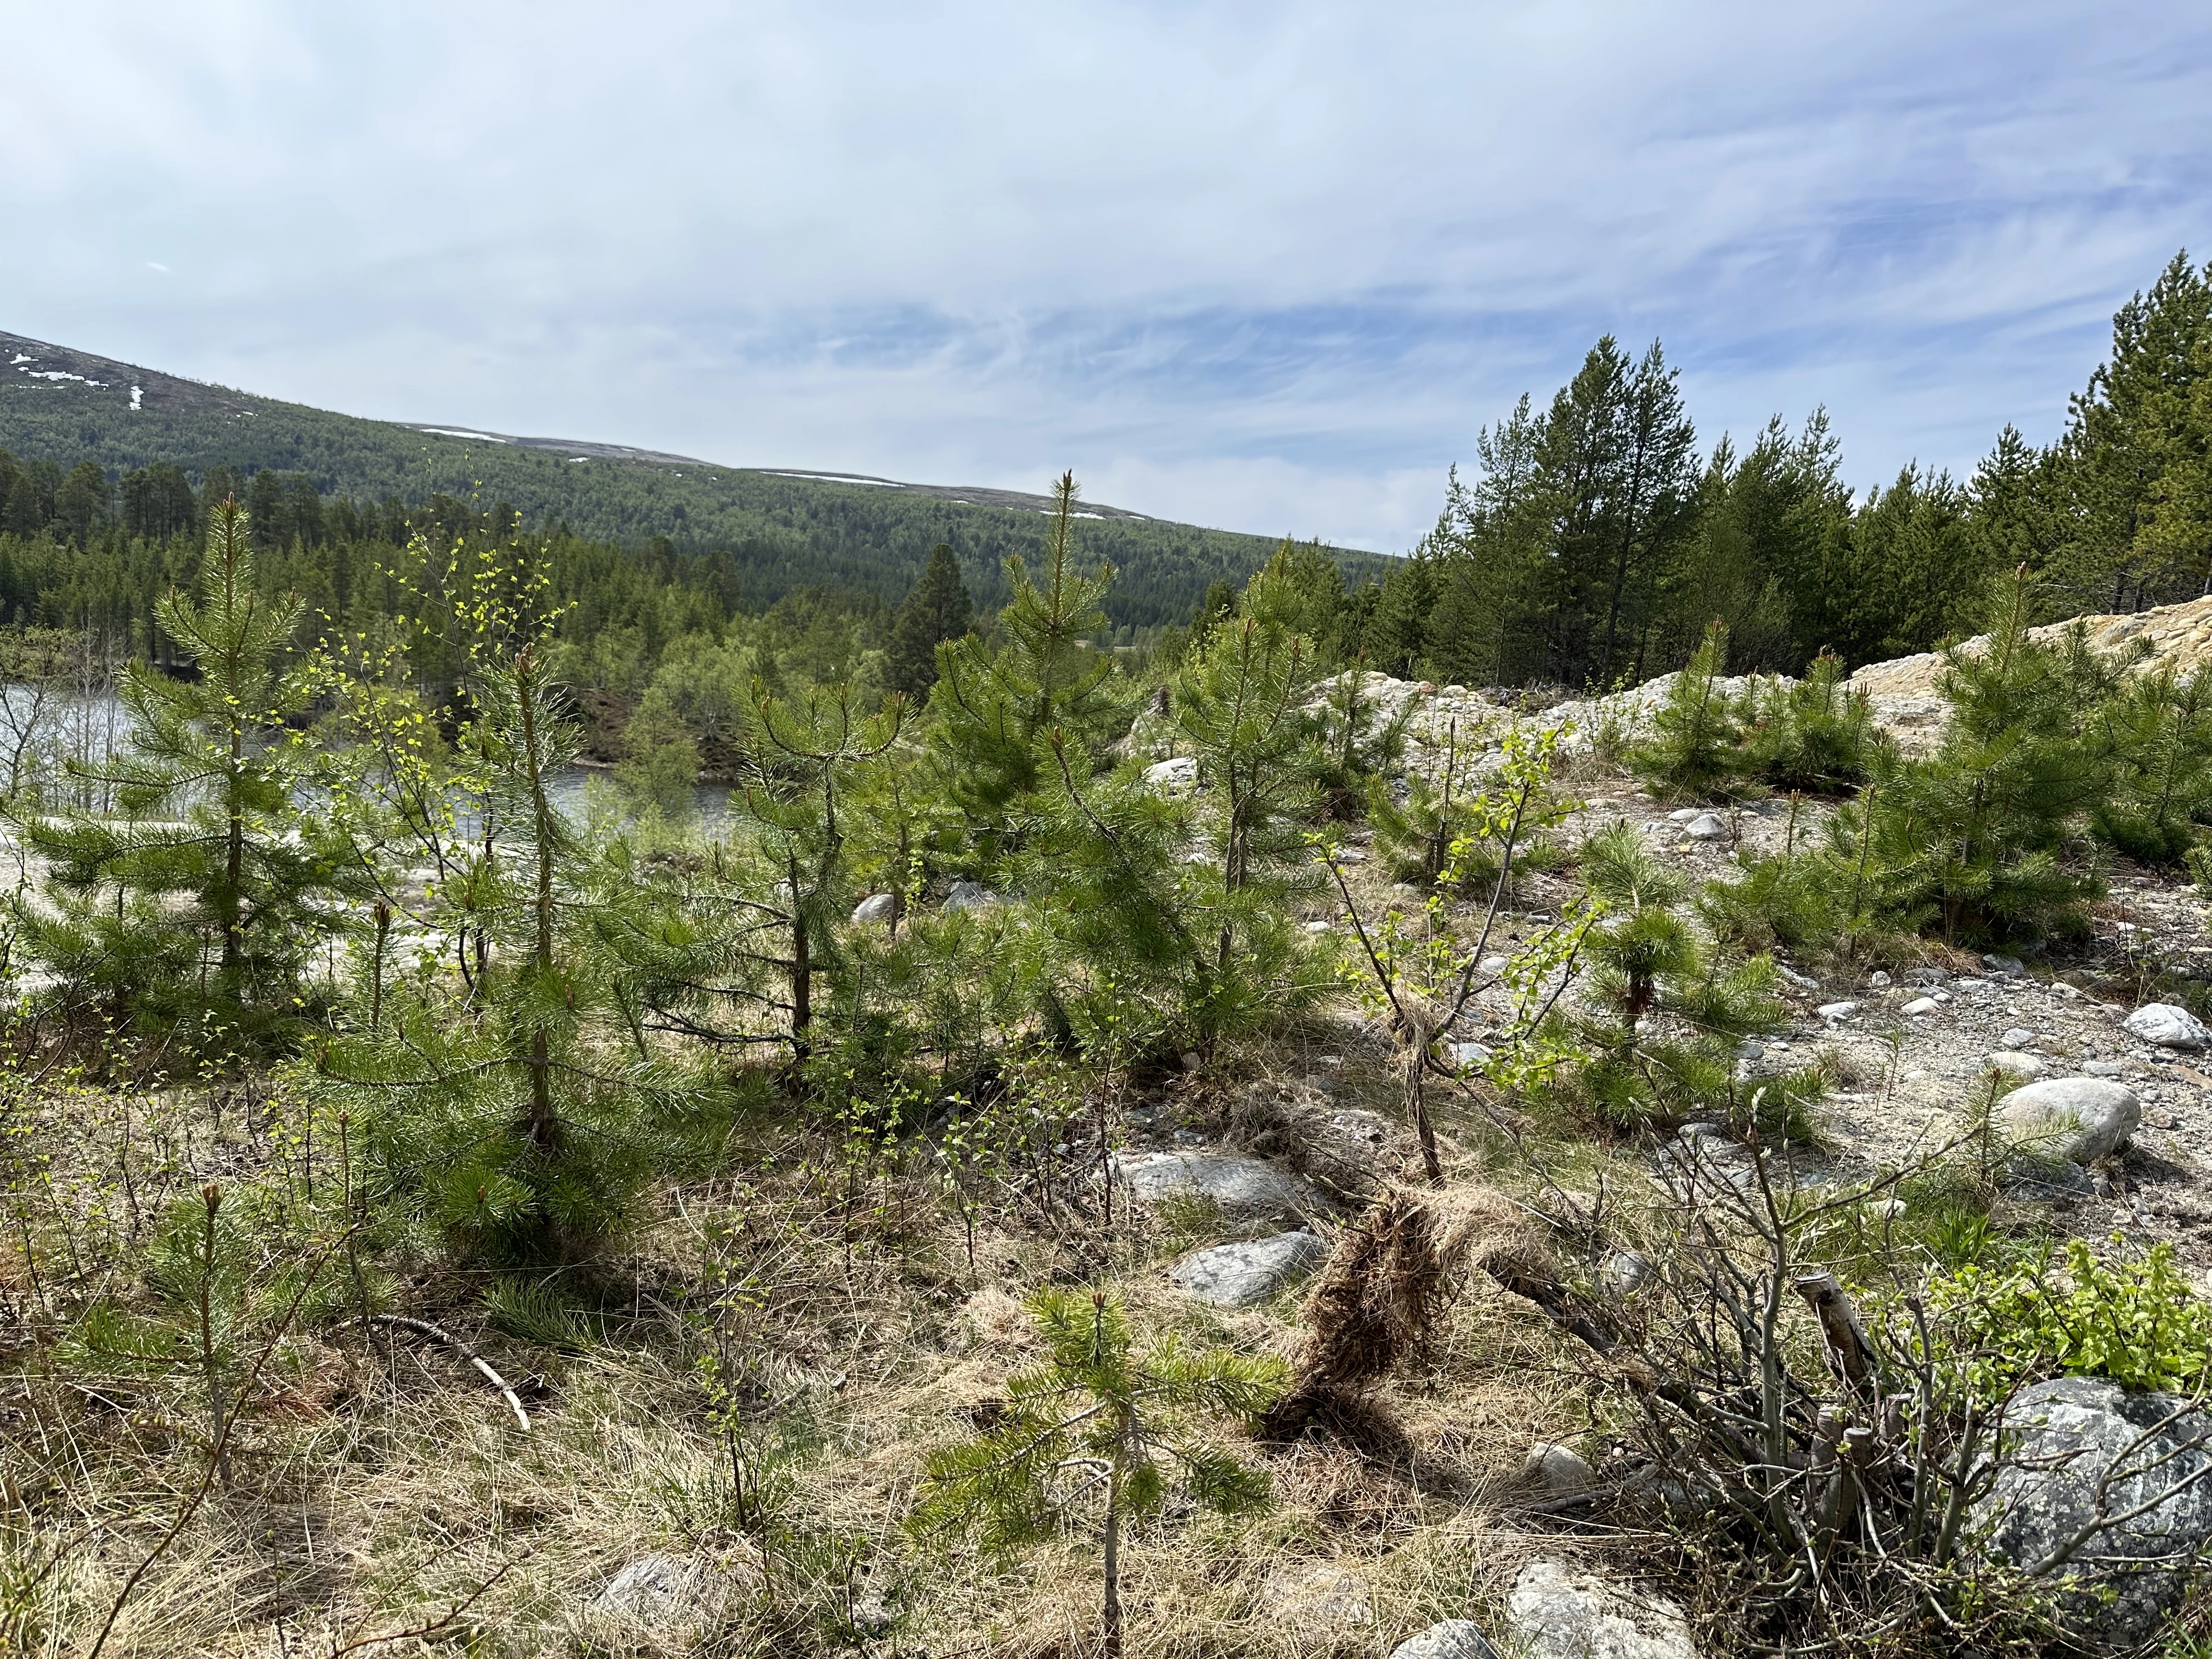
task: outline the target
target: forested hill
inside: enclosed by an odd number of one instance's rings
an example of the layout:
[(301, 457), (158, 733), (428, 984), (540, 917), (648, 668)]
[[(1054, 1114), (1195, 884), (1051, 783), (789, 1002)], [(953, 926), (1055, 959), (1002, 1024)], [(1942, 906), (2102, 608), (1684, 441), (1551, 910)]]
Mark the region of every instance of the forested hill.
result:
[[(675, 555), (722, 554), (738, 575), (738, 605), (755, 611), (801, 588), (848, 588), (895, 602), (910, 586), (934, 544), (951, 544), (978, 602), (991, 606), (1003, 599), (1002, 562), (1010, 553), (1034, 556), (1045, 547), (1046, 498), (1005, 490), (907, 484), (853, 476), (736, 468), (621, 446), (404, 425), (355, 417), (207, 385), (0, 331), (0, 449), (64, 470), (89, 460), (112, 477), (159, 463), (176, 466), (197, 483), (220, 468), (303, 475), (322, 496), (417, 507), (440, 495), (516, 508), (532, 526), (564, 526), (580, 538), (634, 545), (665, 537)], [(1200, 528), (1086, 502), (1083, 556), (1116, 567), (1109, 617), (1118, 629), (1143, 629), (1188, 620), (1214, 580), (1240, 583), (1273, 552), (1277, 538)], [(1352, 580), (1381, 574), (1388, 562), (1370, 553), (1338, 555)]]

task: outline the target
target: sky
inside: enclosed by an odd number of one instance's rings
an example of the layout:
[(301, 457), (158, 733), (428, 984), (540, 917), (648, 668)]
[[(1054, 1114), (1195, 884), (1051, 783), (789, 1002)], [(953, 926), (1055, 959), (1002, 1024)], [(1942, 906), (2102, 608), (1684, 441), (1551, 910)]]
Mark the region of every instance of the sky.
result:
[(2182, 248), (2212, 256), (2212, 5), (2182, 3), (991, 3), (626, 0), (625, 5), (267, 0), (0, 0), (0, 328), (203, 380), (368, 416), (642, 445), (722, 462), (1033, 489), (1072, 466), (1091, 499), (1201, 524), (1402, 551), (1435, 520), (1448, 471), (1524, 391), (1547, 399), (1600, 334), (1664, 344), (1705, 442), (1826, 405), (1862, 489), (1915, 461), (1968, 473), (2007, 421), (2047, 441), (2107, 344), (2112, 312)]

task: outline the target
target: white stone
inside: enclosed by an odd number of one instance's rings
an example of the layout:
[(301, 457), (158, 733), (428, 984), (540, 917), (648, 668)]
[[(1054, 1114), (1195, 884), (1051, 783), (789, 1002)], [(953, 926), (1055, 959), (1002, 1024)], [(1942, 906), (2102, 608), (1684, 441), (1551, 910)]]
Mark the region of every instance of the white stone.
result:
[(2169, 1004), (2151, 1002), (2135, 1010), (2124, 1022), (2125, 1030), (2138, 1038), (2158, 1046), (2190, 1050), (2203, 1049), (2212, 1037), (2204, 1024), (2185, 1009)]
[(1921, 1017), (1930, 1016), (1939, 1012), (1941, 1006), (1933, 997), (1923, 996), (1905, 1005), (1902, 1012), (1908, 1016)]
[(1147, 786), (1173, 789), (1188, 788), (1194, 786), (1197, 781), (1198, 762), (1192, 757), (1173, 757), (1149, 766), (1143, 774), (1143, 781)]
[(1757, 1039), (1745, 1038), (1737, 1044), (1735, 1052), (1736, 1057), (1747, 1060), (1755, 1060), (1765, 1057), (1765, 1046)]
[(1211, 1247), (1188, 1255), (1170, 1269), (1169, 1277), (1199, 1299), (1223, 1307), (1245, 1307), (1267, 1300), (1327, 1253), (1322, 1240), (1312, 1232), (1301, 1230), (1261, 1240)]
[(942, 908), (949, 914), (983, 909), (1004, 902), (1000, 895), (979, 884), (965, 880), (954, 883), (943, 902)]
[(2110, 1079), (2124, 1075), (2125, 1068), (2121, 1063), (2102, 1059), (2091, 1059), (2082, 1061), (2080, 1070), (2090, 1077)]
[(1177, 1194), (1209, 1198), (1228, 1211), (1259, 1214), (1297, 1214), (1309, 1197), (1304, 1186), (1283, 1170), (1261, 1159), (1233, 1154), (1183, 1151), (1117, 1155), (1111, 1164), (1114, 1178), (1125, 1184), (1132, 1198), (1141, 1203), (1155, 1203)]
[(2009, 1029), (2002, 1034), (1999, 1042), (1999, 1048), (2008, 1050), (2019, 1050), (2027, 1048), (2035, 1039), (2034, 1033), (2025, 1028), (2014, 1027)]
[(1672, 811), (1668, 816), (1668, 822), (1675, 824), (1686, 825), (1709, 814), (1703, 809), (1694, 807)]
[(1487, 975), (1503, 975), (1510, 966), (1510, 958), (1499, 955), (1486, 956), (1478, 964), (1478, 973)]
[(1455, 1067), (1461, 1070), (1468, 1070), (1486, 1063), (1492, 1056), (1492, 1050), (1483, 1043), (1474, 1042), (1455, 1042), (1447, 1046)]
[(2046, 1075), (2050, 1068), (2047, 1061), (2039, 1055), (2015, 1050), (2000, 1050), (1986, 1055), (1986, 1064), (1992, 1069), (2004, 1075), (2031, 1081)]
[(1811, 990), (1819, 988), (1820, 981), (1814, 977), (1802, 974), (1785, 965), (1777, 964), (1777, 973), (1785, 982), (1799, 988)]
[(896, 906), (896, 896), (890, 893), (876, 893), (865, 897), (853, 910), (850, 920), (854, 924), (889, 924), (893, 919)]
[(1547, 1496), (1565, 1497), (1588, 1491), (1595, 1484), (1596, 1475), (1589, 1462), (1571, 1448), (1550, 1443), (1538, 1443), (1531, 1446), (1524, 1457), (1521, 1472), (1523, 1481), (1543, 1491)]
[(1333, 931), (1333, 925), (1327, 921), (1310, 921), (1304, 924), (1304, 930), (1308, 934), (1316, 936), (1327, 934)]
[(1893, 982), (1891, 975), (1881, 970), (1875, 970), (1869, 975), (1869, 986), (1879, 990), (1889, 988)]
[(1530, 1659), (1697, 1659), (1686, 1617), (1674, 1602), (1653, 1593), (1625, 1586), (1599, 1573), (1552, 1561), (1535, 1561), (1522, 1568), (1507, 1598), (1507, 1637)]
[(702, 1598), (702, 1577), (693, 1565), (676, 1557), (657, 1553), (642, 1557), (624, 1565), (601, 1590), (593, 1603), (600, 1610), (619, 1613), (645, 1625), (663, 1626), (677, 1622), (695, 1609)]
[(1998, 1109), (2013, 1140), (2033, 1151), (2087, 1166), (2119, 1151), (2141, 1124), (2141, 1103), (2135, 1091), (2117, 1082), (2087, 1077), (2045, 1080), (2029, 1084), (2004, 1097)]
[(1825, 1020), (1834, 1022), (1848, 1019), (1856, 1015), (1860, 1007), (1856, 1002), (1846, 1000), (1820, 1005), (1816, 1012)]
[(1474, 1622), (1462, 1618), (1436, 1622), (1393, 1649), (1389, 1659), (1497, 1659), (1496, 1651)]
[(1709, 812), (1701, 815), (1685, 825), (1685, 834), (1691, 839), (1702, 842), (1719, 841), (1727, 838), (1729, 830), (1726, 822), (1717, 815)]

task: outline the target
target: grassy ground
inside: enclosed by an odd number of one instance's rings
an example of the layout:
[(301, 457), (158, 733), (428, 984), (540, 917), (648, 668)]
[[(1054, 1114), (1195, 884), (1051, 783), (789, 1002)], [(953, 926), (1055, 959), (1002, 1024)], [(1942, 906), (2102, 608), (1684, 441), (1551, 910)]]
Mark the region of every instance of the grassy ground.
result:
[[(103, 1651), (118, 1656), (442, 1651), (526, 1655), (823, 1653), (1066, 1656), (1091, 1650), (1100, 1586), (1094, 1545), (1079, 1531), (1005, 1562), (902, 1528), (927, 1451), (971, 1433), (1035, 1348), (1020, 1300), (1040, 1284), (1105, 1280), (1124, 1295), (1140, 1328), (1255, 1352), (1295, 1351), (1297, 1303), (1224, 1313), (1184, 1297), (1158, 1270), (1189, 1244), (1223, 1236), (1219, 1218), (1196, 1207), (1115, 1221), (1012, 1203), (980, 1217), (973, 1242), (928, 1170), (889, 1152), (856, 1173), (830, 1142), (781, 1125), (731, 1161), (750, 1175), (660, 1189), (632, 1243), (592, 1271), (522, 1288), (455, 1272), (432, 1251), (384, 1248), (355, 1288), (330, 1256), (337, 1296), (311, 1300), (274, 1346), (231, 1434), (228, 1483), (207, 1481), (213, 1432), (192, 1307), (163, 1307), (143, 1255), (163, 1209), (212, 1177), (235, 1191), (258, 1178), (295, 1202), (246, 1276), (272, 1289), (228, 1363), (234, 1383), (281, 1315), (281, 1288), (327, 1212), (341, 1148), (312, 1148), (281, 1097), (214, 1084), (116, 1091), (54, 1079), (19, 1087), (9, 1128), (16, 1176), (0, 1272), (7, 1316), (0, 1385), (0, 1528), (8, 1565), (0, 1598), (16, 1651), (85, 1655), (135, 1572)], [(1435, 1618), (1483, 1615), (1531, 1542), (1514, 1517), (1519, 1461), (1532, 1439), (1575, 1440), (1593, 1421), (1588, 1369), (1526, 1305), (1480, 1288), (1461, 1300), (1425, 1361), (1386, 1391), (1407, 1450), (1381, 1462), (1323, 1441), (1263, 1450), (1273, 1506), (1235, 1522), (1176, 1513), (1137, 1534), (1125, 1558), (1132, 1647), (1139, 1655), (1377, 1655)], [(1387, 1104), (1389, 1069), (1375, 1034), (1344, 1025), (1217, 1062), (1152, 1103), (1192, 1122), (1220, 1121), (1237, 1091), (1334, 1052), (1338, 1103)], [(122, 1364), (82, 1342), (77, 1315), (105, 1297), (167, 1332), (173, 1351)], [(516, 1386), (530, 1429), (451, 1346), (415, 1334), (352, 1323), (356, 1295), (455, 1333)], [(657, 1554), (691, 1576), (678, 1606), (614, 1609), (600, 1593), (628, 1564)], [(1491, 1157), (1468, 1122), (1454, 1162), (1464, 1178)], [(729, 1392), (718, 1401), (700, 1368), (713, 1355)]]

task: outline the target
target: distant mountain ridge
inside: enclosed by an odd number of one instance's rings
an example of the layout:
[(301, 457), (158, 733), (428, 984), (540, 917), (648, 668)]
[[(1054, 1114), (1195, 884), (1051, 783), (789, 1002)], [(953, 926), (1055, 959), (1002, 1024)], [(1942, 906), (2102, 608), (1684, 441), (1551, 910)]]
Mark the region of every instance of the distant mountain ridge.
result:
[[(682, 551), (729, 550), (745, 575), (747, 603), (767, 603), (799, 586), (844, 586), (896, 599), (938, 541), (951, 543), (980, 602), (994, 604), (1004, 592), (1000, 566), (1009, 553), (1032, 558), (1043, 549), (1046, 495), (987, 487), (919, 484), (849, 472), (732, 466), (603, 441), (521, 436), (465, 426), (372, 421), (258, 396), (0, 331), (0, 449), (65, 466), (90, 459), (113, 474), (163, 461), (197, 478), (216, 465), (306, 474), (325, 495), (420, 505), (434, 494), (512, 505), (533, 524), (562, 524), (590, 538), (633, 544), (665, 536)], [(1188, 526), (1086, 501), (1081, 557), (1117, 568), (1109, 616), (1116, 625), (1145, 629), (1188, 620), (1213, 580), (1240, 582), (1271, 555), (1279, 538)], [(1348, 581), (1379, 576), (1389, 562), (1372, 553), (1339, 552)]]

